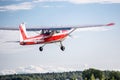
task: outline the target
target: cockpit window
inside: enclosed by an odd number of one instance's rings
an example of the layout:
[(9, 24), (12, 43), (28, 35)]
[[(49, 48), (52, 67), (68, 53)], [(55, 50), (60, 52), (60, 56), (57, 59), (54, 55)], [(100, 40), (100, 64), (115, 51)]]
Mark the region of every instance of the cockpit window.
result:
[(60, 33), (60, 30), (56, 30), (56, 33)]
[(62, 32), (59, 30), (42, 30), (41, 33), (42, 34), (48, 35), (56, 33), (56, 34)]
[(42, 34), (48, 35), (52, 33), (54, 31), (50, 30), (42, 30)]

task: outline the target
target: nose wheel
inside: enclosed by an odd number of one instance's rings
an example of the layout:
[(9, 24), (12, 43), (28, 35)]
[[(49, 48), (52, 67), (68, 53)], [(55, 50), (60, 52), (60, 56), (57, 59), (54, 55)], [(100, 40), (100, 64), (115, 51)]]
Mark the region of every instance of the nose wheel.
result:
[(47, 44), (43, 44), (45, 45), (39, 47), (39, 50), (42, 51), (43, 51), (43, 47)]
[(42, 51), (43, 51), (43, 47), (39, 47), (39, 50)]
[(65, 49), (65, 48), (62, 43), (61, 41), (60, 44), (60, 48), (63, 52)]
[(59, 48), (63, 51), (66, 49), (64, 48), (66, 47), (62, 46)]

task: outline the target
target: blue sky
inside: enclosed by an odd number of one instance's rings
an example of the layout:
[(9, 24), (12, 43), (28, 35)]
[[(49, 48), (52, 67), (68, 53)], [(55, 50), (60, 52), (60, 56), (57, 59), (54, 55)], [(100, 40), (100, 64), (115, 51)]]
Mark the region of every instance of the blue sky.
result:
[[(83, 70), (87, 68), (95, 68), (105, 70), (120, 70), (120, 35), (119, 37), (120, 31), (120, 22), (119, 24), (120, 18), (119, 16), (120, 12), (120, 1), (114, 0), (100, 0), (102, 1), (96, 0), (83, 0), (85, 1), (79, 0), (25, 0), (27, 1), (21, 0), (1, 0), (0, 3), (0, 27), (8, 26), (9, 27), (17, 27), (20, 23), (24, 22), (26, 23), (26, 27), (37, 26), (41, 26), (62, 25), (77, 25), (98, 24), (102, 24), (111, 22), (115, 22), (116, 24), (115, 26), (111, 27), (98, 28), (86, 29), (82, 29), (78, 30), (72, 34), (74, 38), (67, 38), (63, 43), (66, 48), (67, 49), (63, 52), (60, 50), (58, 45), (54, 44), (50, 44), (45, 46), (43, 52), (39, 52), (38, 48), (42, 45), (25, 46), (21, 46), (17, 43), (9, 43), (5, 41), (12, 41), (19, 40), (19, 32), (17, 31), (5, 31), (1, 30), (0, 33), (0, 66), (0, 74), (19, 73), (30, 72), (28, 73), (41, 72), (50, 72), (57, 71), (55, 72), (64, 71), (79, 70)], [(29, 35), (33, 35), (36, 33), (32, 32), (28, 32)]]

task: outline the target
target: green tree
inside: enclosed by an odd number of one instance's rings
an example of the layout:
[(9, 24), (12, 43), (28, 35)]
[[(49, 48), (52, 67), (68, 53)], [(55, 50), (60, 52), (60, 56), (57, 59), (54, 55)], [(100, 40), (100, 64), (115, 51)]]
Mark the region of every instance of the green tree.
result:
[(102, 78), (103, 72), (99, 70), (91, 68), (86, 70), (85, 69), (82, 73), (83, 80), (84, 78), (85, 80), (85, 76), (88, 80), (91, 79), (91, 76), (93, 73), (95, 78), (100, 78), (98, 79), (102, 80)]
[(86, 76), (84, 80), (87, 80)]
[(104, 74), (102, 74), (102, 79), (100, 80), (105, 80), (106, 79)]
[(115, 80), (114, 76), (113, 75), (111, 80)]
[(92, 74), (90, 80), (95, 80), (95, 78), (94, 74)]

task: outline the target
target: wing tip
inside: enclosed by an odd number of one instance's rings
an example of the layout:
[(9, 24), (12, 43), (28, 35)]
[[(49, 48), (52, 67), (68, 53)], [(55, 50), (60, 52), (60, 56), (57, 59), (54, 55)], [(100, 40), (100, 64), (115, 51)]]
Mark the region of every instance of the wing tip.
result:
[(106, 24), (106, 26), (112, 26), (116, 24), (114, 23), (110, 23)]

